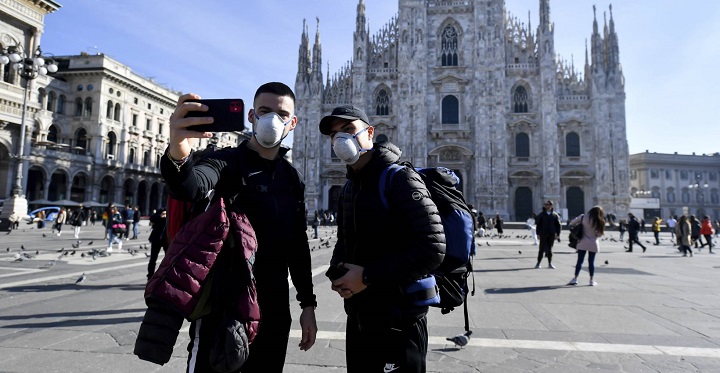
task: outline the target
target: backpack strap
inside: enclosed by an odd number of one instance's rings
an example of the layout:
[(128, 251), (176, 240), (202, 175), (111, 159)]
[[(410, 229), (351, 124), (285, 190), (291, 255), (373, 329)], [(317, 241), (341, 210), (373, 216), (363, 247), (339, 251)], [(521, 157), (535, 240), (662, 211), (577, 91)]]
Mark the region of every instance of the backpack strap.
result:
[(406, 166), (397, 163), (393, 163), (386, 167), (382, 172), (380, 176), (379, 183), (379, 192), (381, 201), (384, 207), (387, 209), (389, 208), (388, 196), (390, 192), (392, 183), (392, 179), (396, 173), (400, 170)]

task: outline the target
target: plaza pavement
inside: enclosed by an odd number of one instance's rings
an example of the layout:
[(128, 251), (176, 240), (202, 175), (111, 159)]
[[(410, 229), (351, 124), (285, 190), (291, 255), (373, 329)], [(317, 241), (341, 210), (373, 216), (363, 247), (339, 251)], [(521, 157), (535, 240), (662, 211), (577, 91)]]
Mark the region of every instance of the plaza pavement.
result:
[[(463, 315), (460, 309), (444, 316), (434, 308), (429, 315), (428, 372), (720, 372), (720, 299), (716, 285), (720, 255), (710, 255), (705, 248), (693, 257), (681, 257), (665, 233), (661, 246), (653, 246), (651, 233), (640, 235), (648, 250), (625, 253), (622, 243), (604, 240), (596, 260), (596, 287), (589, 287), (586, 264), (577, 286), (564, 285), (572, 278), (576, 255), (566, 244), (567, 231), (555, 246), (554, 269), (548, 269), (544, 260), (542, 269), (534, 269), (537, 252), (525, 230), (506, 230), (506, 238), (478, 238), (478, 254), (475, 260), (475, 296), (469, 298), (472, 337), (467, 347), (457, 348), (444, 337), (462, 333)], [(37, 270), (63, 241), (39, 237), (37, 230), (0, 235), (0, 247), (39, 247), (41, 260), (14, 263), (12, 253), (0, 252), (0, 372), (184, 372), (187, 332), (181, 333), (172, 360), (162, 367), (139, 360), (132, 353), (136, 333), (145, 308), (142, 299), (146, 259), (125, 253), (94, 262), (86, 258), (71, 257), (51, 270)], [(333, 229), (324, 227), (321, 234), (323, 241), (311, 240), (314, 278), (319, 306), (316, 312), (319, 329), (317, 344), (308, 352), (298, 351), (299, 325), (294, 321), (284, 372), (344, 372), (344, 314), (341, 300), (330, 288), (323, 274), (331, 253), (325, 242)], [(73, 286), (77, 273), (90, 273), (85, 285)], [(97, 240), (102, 231), (90, 226), (84, 234)], [(300, 314), (291, 291), (294, 320)], [(129, 241), (130, 248), (147, 243)], [(617, 238), (618, 232), (610, 231), (608, 237)]]

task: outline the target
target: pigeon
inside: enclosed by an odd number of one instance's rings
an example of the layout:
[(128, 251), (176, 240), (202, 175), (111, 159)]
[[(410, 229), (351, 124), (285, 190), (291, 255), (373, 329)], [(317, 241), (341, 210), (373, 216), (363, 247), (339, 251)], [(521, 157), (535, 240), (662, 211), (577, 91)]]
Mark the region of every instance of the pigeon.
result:
[(24, 245), (21, 245), (21, 250), (25, 250), (25, 249)]
[(76, 280), (75, 285), (77, 285), (82, 284), (86, 279), (86, 275), (84, 273)]
[(53, 267), (56, 263), (56, 261), (54, 260), (52, 260), (47, 263), (47, 267)]
[(518, 254), (522, 254), (522, 251), (518, 251)]
[(94, 241), (90, 241), (88, 244), (88, 246), (92, 245)]
[(61, 249), (57, 251), (55, 251), (59, 253), (64, 251), (66, 249), (62, 248)]
[(491, 246), (489, 242), (486, 242), (487, 247), (488, 246)]
[(79, 244), (71, 244), (72, 247), (76, 249), (79, 247)]
[(35, 255), (39, 255), (39, 250), (36, 250)]
[(47, 236), (44, 232), (42, 235), (43, 237), (47, 237)]
[(150, 257), (150, 254), (146, 253), (144, 253), (147, 259), (148, 258)]
[(15, 261), (19, 262), (24, 260), (24, 259), (19, 253), (15, 253), (14, 260)]
[(131, 250), (129, 250), (129, 252), (131, 256), (135, 256), (137, 255), (137, 251)]
[(69, 253), (70, 252), (66, 251), (61, 255), (67, 256)]
[(81, 258), (85, 258), (86, 254), (85, 253), (81, 253)]
[(606, 265), (610, 264), (609, 263), (609, 261), (607, 260), (603, 263)]
[(8, 246), (6, 250), (8, 252), (10, 252), (10, 248)]
[(445, 339), (454, 343), (456, 347), (461, 347), (461, 348), (467, 345), (469, 341), (472, 331), (467, 331), (466, 333), (454, 336), (455, 337), (448, 337)]
[(69, 254), (71, 255), (75, 255), (76, 254), (76, 250), (74, 250)]

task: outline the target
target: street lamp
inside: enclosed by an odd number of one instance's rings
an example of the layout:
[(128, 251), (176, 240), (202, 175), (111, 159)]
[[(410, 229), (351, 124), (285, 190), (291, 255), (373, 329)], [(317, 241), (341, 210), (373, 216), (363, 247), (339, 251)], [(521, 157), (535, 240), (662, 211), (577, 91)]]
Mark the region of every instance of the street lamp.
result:
[(646, 198), (652, 194), (652, 191), (644, 190), (638, 190), (632, 193), (634, 197), (639, 198)]
[[(15, 157), (17, 158), (16, 178), (12, 193), (15, 200), (20, 199), (24, 200), (22, 183), (23, 173), (23, 163), (25, 159), (24, 152), (26, 125), (25, 120), (27, 113), (27, 100), (31, 85), (31, 81), (39, 76), (57, 72), (58, 66), (56, 62), (50, 57), (44, 56), (39, 45), (32, 54), (28, 56), (23, 50), (22, 46), (19, 44), (13, 47), (10, 47), (0, 55), (0, 65), (8, 65), (20, 75), (20, 77), (25, 79), (24, 95), (20, 125), (20, 140), (18, 153)], [(27, 211), (27, 206), (26, 201), (23, 201), (24, 209), (18, 210), (16, 203), (12, 203), (14, 212)]]
[[(705, 206), (704, 190), (710, 186), (706, 183), (701, 182), (700, 178), (696, 178), (696, 183), (688, 185), (688, 189), (692, 190), (694, 189), (696, 193), (696, 201), (700, 206), (704, 214)], [(699, 214), (701, 213), (697, 212)]]

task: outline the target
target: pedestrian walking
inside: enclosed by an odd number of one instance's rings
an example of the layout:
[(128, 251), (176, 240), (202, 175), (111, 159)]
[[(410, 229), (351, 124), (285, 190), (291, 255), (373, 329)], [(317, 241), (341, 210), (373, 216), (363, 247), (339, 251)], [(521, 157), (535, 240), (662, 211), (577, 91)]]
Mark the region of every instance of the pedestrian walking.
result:
[(139, 234), (138, 229), (139, 224), (140, 220), (140, 215), (139, 206), (135, 206), (133, 210), (133, 224), (132, 222), (133, 237), (130, 239), (137, 239)]
[(693, 254), (691, 247), (692, 238), (691, 237), (691, 226), (686, 216), (682, 215), (676, 225), (675, 232), (677, 238), (677, 242), (680, 248), (683, 253), (683, 257), (687, 257), (689, 252), (691, 258)]
[(133, 225), (135, 213), (134, 209), (132, 208), (130, 204), (127, 204), (122, 212), (122, 217), (126, 226), (127, 227), (124, 236), (124, 240), (128, 241), (130, 237), (130, 233)]
[(677, 223), (677, 218), (671, 215), (666, 221), (666, 225), (669, 232), (670, 232), (671, 238), (672, 241), (675, 242), (675, 227)]
[(70, 223), (74, 229), (74, 235), (75, 239), (79, 239), (80, 230), (82, 225), (86, 218), (86, 214), (81, 203), (73, 212), (70, 219)]
[(652, 230), (654, 235), (655, 241), (654, 245), (660, 245), (659, 234), (661, 230), (661, 225), (662, 219), (659, 217), (655, 217), (652, 226)]
[(166, 232), (166, 222), (167, 215), (166, 210), (162, 209), (151, 216), (149, 220), (151, 228), (151, 232), (148, 239), (151, 245), (149, 262), (148, 265), (148, 272), (147, 277), (149, 281), (155, 271), (158, 256), (161, 249), (166, 253), (168, 244)]
[(477, 223), (478, 231), (478, 236), (481, 237), (485, 237), (486, 233), (486, 219), (482, 212), (478, 211)]
[(560, 241), (560, 235), (561, 229), (560, 218), (558, 214), (554, 212), (552, 200), (547, 200), (543, 206), (543, 211), (536, 215), (536, 227), (540, 242), (539, 241), (539, 246), (537, 262), (535, 268), (540, 270), (543, 256), (547, 258), (548, 262), (548, 268), (555, 269), (555, 267), (552, 263), (552, 250), (555, 240)]
[(67, 217), (67, 213), (65, 209), (66, 208), (61, 208), (56, 218), (55, 224), (54, 225), (54, 229), (57, 230), (57, 236), (60, 236), (62, 231), (62, 227), (63, 225), (66, 221)]
[(702, 244), (701, 231), (700, 221), (694, 215), (690, 215), (689, 221), (691, 228), (691, 239), (693, 244), (695, 248), (698, 248), (698, 252), (700, 252), (700, 248), (703, 247), (698, 244)]
[(627, 229), (627, 222), (625, 219), (621, 219), (618, 224), (619, 236), (619, 240), (620, 242), (624, 242), (624, 235)]
[(586, 255), (588, 256), (589, 286), (596, 286), (597, 282), (594, 279), (595, 268), (594, 264), (596, 255), (599, 250), (599, 238), (604, 235), (605, 225), (605, 221), (603, 209), (599, 206), (594, 206), (587, 213), (573, 219), (569, 225), (573, 227), (578, 224), (582, 224), (582, 237), (578, 242), (576, 247), (577, 253), (577, 259), (574, 276), (567, 285), (577, 285), (578, 281), (578, 277), (580, 272)]
[(536, 228), (536, 216), (534, 213), (527, 219), (526, 224), (531, 233), (531, 234), (533, 241), (533, 245), (537, 245), (538, 243)]
[(112, 243), (117, 243), (117, 247), (118, 251), (122, 251), (122, 236), (127, 230), (127, 226), (117, 208), (113, 205), (110, 211), (108, 221), (108, 246), (106, 250), (109, 253), (113, 251)]
[(495, 226), (498, 235), (503, 235), (504, 233), (504, 222), (502, 218), (500, 216), (497, 212), (494, 221)]
[(707, 245), (711, 254), (714, 254), (713, 249), (713, 244), (712, 239), (714, 232), (709, 216), (705, 215), (701, 223), (701, 227), (700, 234), (704, 236), (706, 242), (699, 247), (703, 247)]
[(629, 212), (628, 217), (628, 227), (627, 227), (629, 238), (629, 247), (625, 252), (633, 252), (633, 244), (635, 243), (641, 247), (642, 247), (644, 253), (646, 251), (646, 247), (639, 240), (638, 235), (640, 231), (640, 223), (635, 215)]

